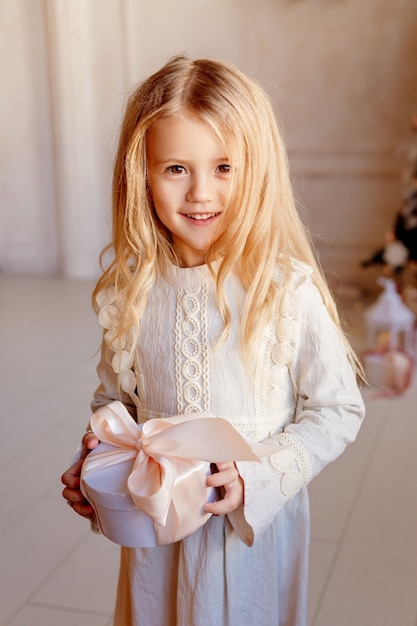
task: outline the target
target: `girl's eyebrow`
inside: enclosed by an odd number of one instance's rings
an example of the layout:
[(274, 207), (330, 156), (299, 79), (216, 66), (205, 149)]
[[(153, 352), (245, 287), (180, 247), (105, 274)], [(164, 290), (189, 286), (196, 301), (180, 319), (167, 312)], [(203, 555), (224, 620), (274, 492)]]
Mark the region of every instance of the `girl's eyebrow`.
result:
[(175, 163), (180, 162), (186, 162), (184, 161), (186, 160), (174, 157), (172, 158), (168, 158), (155, 161), (155, 164), (158, 165), (162, 165)]
[[(166, 158), (154, 161), (155, 165), (162, 165), (176, 163), (186, 163), (190, 162), (190, 160), (185, 158), (171, 157), (173, 158)], [(226, 156), (220, 156), (222, 157), (218, 157), (211, 159), (211, 163), (218, 163), (229, 162), (229, 158)], [(191, 159), (192, 163), (193, 159)]]

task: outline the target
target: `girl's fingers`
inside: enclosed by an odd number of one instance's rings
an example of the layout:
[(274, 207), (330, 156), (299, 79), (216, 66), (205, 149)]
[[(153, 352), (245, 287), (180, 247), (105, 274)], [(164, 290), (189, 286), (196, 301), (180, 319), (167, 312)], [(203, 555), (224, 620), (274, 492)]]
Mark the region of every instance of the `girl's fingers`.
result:
[(63, 496), (67, 502), (75, 512), (84, 517), (91, 519), (95, 518), (95, 513), (93, 508), (90, 504), (85, 498), (82, 493), (79, 489), (73, 489), (66, 487), (62, 493)]
[(84, 436), (82, 440), (83, 449), (82, 449), (79, 461), (75, 463), (65, 472), (61, 475), (61, 482), (65, 485), (71, 488), (79, 488), (80, 482), (80, 476), (82, 465), (89, 452), (97, 446), (99, 442), (98, 438), (91, 432), (87, 432)]
[(76, 503), (72, 505), (73, 510), (77, 513), (82, 516), (90, 519), (94, 519), (95, 517), (95, 512), (93, 508), (89, 503), (85, 501), (87, 503)]
[(224, 495), (222, 499), (212, 503), (206, 503), (205, 507), (205, 511), (214, 515), (224, 515), (239, 507), (243, 502), (243, 482), (234, 463), (229, 461), (228, 463), (218, 463), (217, 466), (218, 471), (207, 478), (207, 486), (212, 487), (222, 488), (221, 490)]
[(205, 511), (214, 515), (226, 515), (240, 506), (243, 502), (243, 487), (237, 482), (235, 486), (230, 488), (225, 488), (225, 494), (223, 499), (205, 504)]
[(75, 488), (73, 488), (65, 487), (63, 491), (62, 492), (62, 496), (72, 505), (76, 503), (81, 503), (86, 502), (86, 501), (82, 493), (79, 489)]
[(80, 515), (91, 518), (94, 514), (94, 510), (85, 498), (80, 489), (80, 476), (83, 463), (86, 457), (91, 450), (96, 447), (99, 442), (96, 436), (92, 433), (86, 433), (82, 439), (83, 447), (80, 459), (61, 475), (61, 481), (65, 487), (62, 492), (62, 495), (69, 505)]
[(66, 471), (61, 477), (61, 481), (65, 486), (70, 488), (75, 489), (79, 488), (80, 484), (80, 475), (83, 459), (77, 462)]
[(207, 481), (207, 487), (221, 487), (238, 479), (239, 475), (237, 468), (233, 462), (226, 462), (222, 463), (216, 463), (218, 471), (208, 476)]
[(87, 449), (87, 453), (93, 449), (98, 445), (99, 441), (95, 434), (93, 432), (89, 431), (83, 437), (82, 442), (83, 446)]

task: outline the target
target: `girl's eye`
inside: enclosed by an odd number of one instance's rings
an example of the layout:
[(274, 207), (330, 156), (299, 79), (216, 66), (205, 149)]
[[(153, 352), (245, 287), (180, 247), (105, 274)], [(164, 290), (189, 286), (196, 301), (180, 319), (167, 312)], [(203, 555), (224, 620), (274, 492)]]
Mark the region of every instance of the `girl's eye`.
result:
[(183, 166), (177, 165), (172, 165), (167, 168), (167, 171), (174, 174), (181, 174), (185, 172), (185, 168)]
[(224, 163), (225, 164), (220, 164), (217, 169), (218, 169), (220, 173), (229, 173), (230, 171), (230, 164)]

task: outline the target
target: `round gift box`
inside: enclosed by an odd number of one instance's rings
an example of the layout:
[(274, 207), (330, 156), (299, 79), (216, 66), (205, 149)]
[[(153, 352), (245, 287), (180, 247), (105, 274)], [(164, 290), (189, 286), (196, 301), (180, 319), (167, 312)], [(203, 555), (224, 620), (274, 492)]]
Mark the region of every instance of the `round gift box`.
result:
[[(127, 487), (127, 480), (132, 470), (134, 460), (130, 459), (110, 466), (99, 467), (95, 470), (81, 473), (81, 491), (94, 508), (100, 530), (109, 539), (117, 544), (129, 547), (153, 547), (159, 544), (155, 530), (156, 524), (143, 511), (139, 510), (129, 494)], [(101, 443), (89, 453), (89, 457), (104, 452), (115, 450), (117, 448), (109, 444)], [(216, 492), (214, 488), (207, 488), (207, 502), (212, 502), (216, 500)], [(211, 515), (201, 510), (201, 527)], [(211, 473), (209, 463), (205, 463), (207, 476)], [(185, 530), (185, 534), (181, 538), (188, 535)]]

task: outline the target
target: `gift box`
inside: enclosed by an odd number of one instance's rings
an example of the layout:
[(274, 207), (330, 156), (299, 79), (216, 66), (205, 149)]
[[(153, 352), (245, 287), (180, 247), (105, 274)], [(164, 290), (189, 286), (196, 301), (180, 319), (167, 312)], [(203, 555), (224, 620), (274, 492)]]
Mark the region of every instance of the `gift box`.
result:
[(412, 377), (413, 367), (413, 360), (411, 356), (403, 350), (393, 348), (380, 351), (372, 350), (365, 351), (362, 355), (362, 359), (364, 366), (365, 376), (369, 385), (382, 388), (393, 393), (402, 393), (409, 385)]
[[(127, 486), (127, 482), (133, 466), (133, 460), (126, 460), (114, 465), (101, 467), (83, 476), (81, 487), (83, 494), (92, 505), (95, 511), (99, 527), (103, 535), (119, 545), (130, 547), (153, 547), (158, 545), (155, 524), (153, 520), (141, 510), (137, 506), (132, 499)], [(91, 461), (97, 455), (117, 451), (117, 447), (101, 442), (89, 455)], [(197, 484), (199, 494), (204, 496), (207, 502), (213, 502), (216, 498), (216, 489)], [(194, 524), (190, 530), (184, 525), (181, 533), (177, 533), (177, 540), (194, 531)], [(204, 476), (211, 474), (210, 463), (201, 463)], [(202, 508), (200, 512), (200, 520), (202, 525), (210, 516)], [(191, 491), (192, 487), (189, 478), (188, 487)], [(194, 488), (194, 499), (196, 499), (196, 492)]]
[(91, 417), (91, 428), (101, 442), (87, 457), (83, 464), (81, 475), (81, 491), (94, 508), (99, 527), (104, 535), (115, 543), (130, 547), (151, 547), (173, 543), (193, 533), (209, 519), (210, 515), (204, 511), (205, 502), (216, 500), (216, 491), (212, 488), (207, 488), (206, 481), (212, 463), (224, 461), (260, 460), (249, 444), (233, 427), (227, 420), (202, 414), (181, 415), (168, 418), (151, 419), (140, 426), (133, 420), (122, 403), (114, 402), (101, 408)]

